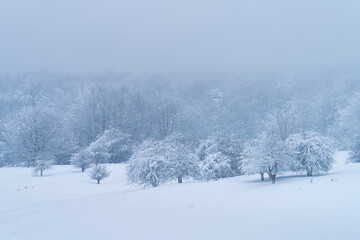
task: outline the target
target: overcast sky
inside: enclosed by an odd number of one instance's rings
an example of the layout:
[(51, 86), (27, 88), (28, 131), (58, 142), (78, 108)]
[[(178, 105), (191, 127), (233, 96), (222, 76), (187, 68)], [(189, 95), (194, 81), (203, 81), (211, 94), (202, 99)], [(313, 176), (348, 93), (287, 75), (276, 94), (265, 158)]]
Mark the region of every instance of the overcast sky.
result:
[(113, 71), (120, 72), (149, 72), (231, 70), (243, 68), (303, 67), (356, 65), (360, 63), (360, 0), (301, 0), (297, 1), (283, 0), (144, 0), (53, 0), (0, 0), (0, 72), (13, 72), (35, 70), (75, 72)]

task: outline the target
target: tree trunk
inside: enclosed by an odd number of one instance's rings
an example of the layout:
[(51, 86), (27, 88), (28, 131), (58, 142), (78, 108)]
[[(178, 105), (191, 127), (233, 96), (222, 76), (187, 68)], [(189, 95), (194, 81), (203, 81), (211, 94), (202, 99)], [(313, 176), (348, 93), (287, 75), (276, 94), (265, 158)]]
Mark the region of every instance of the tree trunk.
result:
[(264, 173), (260, 173), (261, 175), (261, 181), (264, 181)]
[(83, 173), (85, 170), (85, 168), (83, 167), (81, 169)]
[(277, 175), (271, 175), (272, 184), (275, 184), (276, 176)]
[(178, 183), (182, 183), (182, 177), (178, 177)]
[(312, 176), (313, 175), (311, 170), (307, 170), (307, 176)]
[(97, 182), (98, 185), (100, 183), (100, 179), (98, 179)]
[(43, 170), (40, 170), (40, 173), (42, 177), (43, 175)]

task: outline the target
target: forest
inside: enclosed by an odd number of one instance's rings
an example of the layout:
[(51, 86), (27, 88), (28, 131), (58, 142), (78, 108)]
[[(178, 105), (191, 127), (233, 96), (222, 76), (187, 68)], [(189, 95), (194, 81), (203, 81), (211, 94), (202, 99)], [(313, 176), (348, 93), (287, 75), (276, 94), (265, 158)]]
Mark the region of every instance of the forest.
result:
[(252, 73), (233, 75), (189, 75), (141, 74), (136, 75), (110, 73), (77, 75), (41, 72), (9, 75), (3, 74), (0, 78), (0, 122), (1, 126), (0, 149), (0, 166), (20, 166), (33, 167), (40, 175), (54, 164), (62, 165), (73, 164), (84, 171), (94, 164), (129, 162), (129, 182), (155, 186), (176, 178), (180, 184), (184, 178), (209, 180), (249, 173), (267, 174), (275, 180), (275, 176), (288, 171), (305, 172), (309, 175), (326, 172), (331, 168), (333, 151), (353, 149), (352, 161), (358, 161), (356, 152), (360, 120), (359, 106), (360, 98), (359, 74), (336, 71), (320, 71), (316, 74), (300, 72), (288, 74)]

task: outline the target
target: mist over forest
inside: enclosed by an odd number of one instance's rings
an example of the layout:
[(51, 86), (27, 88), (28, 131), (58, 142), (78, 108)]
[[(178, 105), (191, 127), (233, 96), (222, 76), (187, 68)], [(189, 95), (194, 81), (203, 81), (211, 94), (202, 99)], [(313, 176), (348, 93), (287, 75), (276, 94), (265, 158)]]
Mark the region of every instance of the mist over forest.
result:
[(360, 148), (360, 0), (315, 0), (289, 1), (285, 0), (57, 0), (0, 0), (0, 240), (69, 240), (73, 239), (140, 240), (239, 240), (317, 240), (321, 239), (346, 240), (360, 240), (359, 216)]
[(41, 116), (47, 120), (47, 124), (56, 125), (56, 134), (52, 140), (52, 147), (58, 164), (69, 163), (70, 155), (88, 146), (107, 130), (115, 128), (130, 136), (133, 147), (148, 139), (161, 140), (174, 133), (182, 133), (186, 142), (195, 150), (201, 140), (213, 135), (231, 136), (244, 144), (266, 130), (275, 115), (289, 122), (290, 133), (313, 131), (332, 138), (336, 149), (342, 150), (351, 148), (359, 127), (358, 106), (360, 99), (359, 72), (347, 72), (326, 71), (319, 72), (289, 74), (249, 73), (235, 76), (225, 75), (204, 75), (184, 74), (180, 75), (162, 74), (118, 74), (114, 73), (90, 74), (29, 73), (1, 75), (0, 101), (1, 145), (2, 164), (18, 165), (25, 159), (21, 154), (21, 144), (16, 144), (15, 136), (21, 120), (36, 117), (41, 121)]

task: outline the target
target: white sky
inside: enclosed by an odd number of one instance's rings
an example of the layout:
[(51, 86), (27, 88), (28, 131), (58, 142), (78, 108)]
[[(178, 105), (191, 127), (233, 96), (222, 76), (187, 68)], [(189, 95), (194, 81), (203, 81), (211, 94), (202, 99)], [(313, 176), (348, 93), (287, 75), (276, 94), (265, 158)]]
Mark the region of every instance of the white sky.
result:
[(247, 67), (264, 68), (280, 67), (333, 66), (356, 65), (360, 63), (360, 0), (302, 0), (298, 1), (280, 0), (94, 0), (0, 0), (0, 72), (12, 72), (34, 70), (77, 72), (112, 71), (141, 72), (197, 71), (222, 70), (229, 71)]

